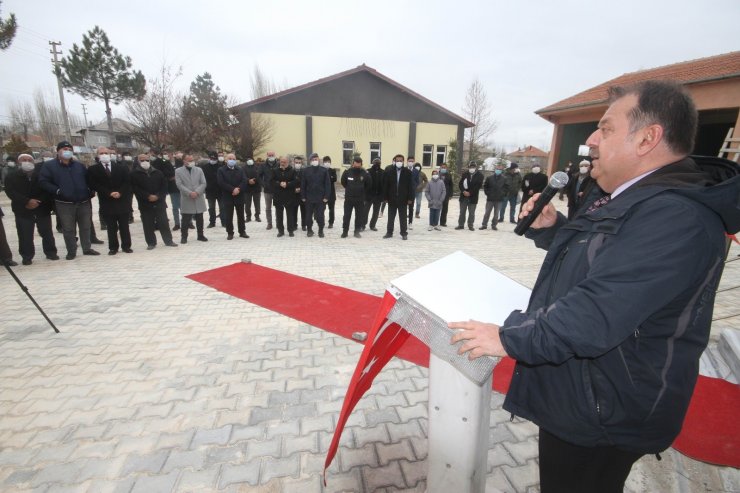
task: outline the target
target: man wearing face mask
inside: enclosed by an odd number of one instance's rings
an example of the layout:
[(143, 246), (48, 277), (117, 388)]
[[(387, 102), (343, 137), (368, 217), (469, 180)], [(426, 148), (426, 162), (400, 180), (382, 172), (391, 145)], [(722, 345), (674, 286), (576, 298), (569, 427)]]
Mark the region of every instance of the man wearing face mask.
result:
[[(152, 149), (151, 155), (150, 165), (161, 172), (167, 181), (168, 187), (168, 193), (172, 207), (173, 219), (174, 226), (172, 230), (176, 231), (180, 229), (180, 194), (175, 182), (175, 171), (176, 167), (169, 161), (169, 155), (163, 155), (156, 149)], [(175, 152), (175, 162), (177, 167), (183, 166), (182, 157), (182, 152)], [(156, 227), (159, 224), (157, 220)]]
[(284, 215), (287, 216), (287, 228), (290, 236), (294, 237), (294, 232), (297, 228), (297, 201), (299, 196), (295, 192), (295, 188), (300, 184), (296, 172), (290, 165), (287, 157), (280, 157), (279, 163), (279, 167), (273, 170), (271, 174), (272, 180), (272, 188), (274, 191), (274, 197), (276, 224), (278, 231), (277, 237), (283, 237), (285, 229), (284, 220)]
[(508, 186), (507, 181), (503, 175), (503, 165), (497, 163), (493, 174), (486, 178), (483, 186), (484, 192), (487, 198), (485, 212), (480, 230), (485, 230), (492, 211), (493, 211), (493, 218), (491, 224), (492, 230), (497, 230), (497, 225), (501, 203), (508, 194)]
[(360, 232), (361, 228), (364, 223), (364, 206), (365, 198), (369, 192), (372, 184), (369, 174), (362, 167), (362, 158), (359, 156), (355, 156), (351, 167), (343, 172), (341, 179), (341, 183), (345, 190), (344, 213), (342, 227), (343, 227), (342, 238), (347, 238), (351, 218), (353, 210), (355, 215), (354, 230), (354, 238), (361, 238)]
[[(122, 159), (123, 163), (127, 165), (129, 169), (129, 172), (132, 172), (134, 168), (134, 162), (133, 157), (130, 152), (126, 151), (122, 153)], [(133, 209), (133, 192), (129, 196), (129, 224), (132, 224), (134, 222)]]
[(84, 255), (99, 255), (99, 253), (91, 248), (91, 230), (92, 208), (90, 200), (94, 192), (89, 188), (87, 178), (88, 170), (83, 164), (74, 158), (72, 145), (66, 141), (62, 141), (57, 146), (57, 158), (43, 164), (39, 176), (39, 185), (54, 197), (56, 211), (62, 226), (68, 261), (76, 258), (77, 248), (77, 239), (76, 232), (79, 227), (79, 239)]
[(337, 181), (337, 173), (336, 169), (332, 168), (331, 158), (328, 156), (324, 156), (323, 161), (323, 167), (326, 168), (329, 174), (330, 184), (330, 195), (327, 203), (329, 216), (328, 228), (332, 229), (335, 219), (336, 188), (335, 185)]
[(131, 191), (130, 186), (130, 173), (127, 165), (122, 162), (112, 162), (110, 150), (101, 146), (97, 151), (98, 162), (90, 167), (88, 177), (91, 188), (97, 192), (100, 205), (100, 212), (107, 226), (109, 255), (117, 254), (119, 246), (124, 253), (132, 253), (131, 240), (128, 221), (129, 217)]
[(261, 184), (260, 174), (253, 159), (250, 156), (243, 167), (243, 169), (247, 182), (244, 192), (245, 203), (246, 223), (250, 222), (252, 218), (252, 203), (254, 206), (255, 216), (255, 222), (261, 222), (260, 218)]
[(307, 228), (307, 236), (311, 238), (314, 234), (313, 227), (313, 220), (315, 219), (318, 226), (318, 233), (320, 238), (324, 238), (324, 208), (329, 199), (331, 188), (329, 174), (327, 169), (319, 165), (319, 155), (316, 153), (312, 153), (309, 158), (309, 166), (301, 174), (301, 200), (305, 207)]
[(428, 185), (429, 181), (425, 173), (421, 170), (421, 166), (419, 163), (415, 163), (412, 173), (413, 173), (415, 186), (415, 218), (420, 218), (420, 214), (422, 198), (425, 189)]
[(580, 162), (576, 173), (572, 173), (569, 181), (565, 188), (568, 200), (568, 220), (572, 219), (576, 214), (584, 203), (588, 203), (589, 192), (595, 184), (590, 175), (590, 162), (585, 159)]
[(15, 169), (16, 165), (16, 161), (17, 157), (14, 155), (8, 155), (6, 159), (5, 164), (0, 171), (0, 183), (1, 187), (0, 188), (4, 188), (7, 175), (10, 171)]
[(398, 214), (402, 239), (407, 241), (407, 207), (412, 204), (415, 192), (413, 185), (411, 172), (408, 168), (404, 166), (404, 156), (399, 154), (394, 157), (394, 164), (386, 169), (384, 173), (384, 199), (388, 205), (387, 231), (383, 238), (390, 238), (393, 236), (396, 214)]
[(421, 166), (415, 163), (415, 159), (414, 156), (409, 156), (407, 160), (407, 168), (411, 171), (412, 175), (412, 185), (414, 188), (415, 193), (412, 197), (412, 203), (408, 207), (407, 217), (408, 219), (408, 229), (413, 229), (412, 225), (414, 217), (414, 201), (416, 201), (416, 190), (418, 187), (421, 179), (420, 174)]
[(222, 219), (227, 232), (227, 240), (232, 240), (234, 237), (234, 226), (233, 222), (234, 211), (236, 211), (238, 232), (241, 238), (249, 238), (245, 230), (244, 207), (244, 197), (243, 190), (246, 188), (247, 182), (246, 176), (241, 168), (237, 166), (236, 155), (231, 153), (226, 156), (226, 165), (219, 168), (217, 176), (221, 196), (222, 208)]
[(295, 192), (297, 196), (296, 206), (301, 217), (300, 223), (303, 232), (307, 230), (306, 212), (306, 207), (300, 196), (301, 192), (301, 184), (303, 169), (303, 156), (295, 156), (293, 159), (293, 167), (297, 175), (298, 182), (295, 188)]
[(531, 172), (525, 175), (522, 180), (522, 203), (520, 207), (520, 212), (522, 211), (521, 207), (536, 193), (541, 193), (547, 185), (548, 179), (544, 173), (541, 173), (541, 167), (536, 164), (531, 168)]
[(51, 196), (39, 186), (38, 179), (41, 165), (36, 166), (31, 155), (22, 153), (18, 158), (19, 167), (11, 171), (6, 178), (6, 192), (11, 201), (11, 206), (14, 213), (20, 253), (23, 265), (31, 265), (35, 254), (35, 249), (33, 235), (36, 227), (41, 237), (44, 254), (51, 260), (59, 260), (52, 228), (51, 215), (53, 201)]
[(449, 202), (452, 197), (454, 192), (454, 188), (452, 176), (448, 168), (447, 163), (442, 163), (439, 170), (440, 180), (444, 183), (446, 192), (441, 211), (439, 224), (443, 227), (447, 227), (447, 218)]
[(273, 226), (272, 223), (272, 217), (273, 195), (276, 191), (274, 187), (273, 173), (278, 166), (278, 162), (274, 151), (268, 151), (266, 161), (260, 168), (260, 177), (263, 188), (263, 193), (265, 201), (265, 211), (267, 222), (266, 230), (271, 230)]
[(204, 236), (204, 225), (203, 214), (206, 210), (205, 192), (207, 185), (206, 179), (202, 169), (195, 165), (194, 155), (188, 154), (184, 156), (184, 166), (175, 170), (175, 177), (177, 186), (180, 191), (180, 202), (182, 217), (181, 239), (180, 243), (184, 244), (187, 243), (188, 234), (193, 218), (195, 218), (197, 233), (197, 240), (205, 242), (209, 240)]
[(364, 219), (366, 225), (370, 216), (370, 210), (372, 207), (372, 216), (369, 221), (369, 226), (372, 231), (377, 231), (376, 225), (381, 205), (383, 201), (383, 175), (384, 171), (381, 167), (381, 159), (375, 158), (368, 172), (371, 180), (371, 185), (365, 206)]
[(503, 222), (507, 204), (509, 204), (510, 208), (510, 223), (516, 224), (515, 215), (516, 206), (518, 199), (518, 194), (521, 187), (522, 178), (519, 172), (518, 164), (514, 162), (509, 167), (504, 174), (508, 184), (508, 195), (502, 202), (498, 221)]
[(460, 197), (460, 212), (458, 220), (458, 226), (454, 229), (459, 230), (464, 229), (467, 214), (467, 224), (469, 230), (474, 231), (475, 211), (478, 201), (479, 192), (483, 182), (483, 174), (479, 172), (475, 161), (470, 161), (468, 169), (462, 176), (459, 183)]
[[(209, 222), (207, 228), (215, 228), (217, 214), (223, 227), (224, 224), (222, 215), (223, 207), (221, 196), (221, 189), (219, 188), (217, 176), (218, 170), (224, 165), (219, 159), (219, 153), (212, 151), (208, 153), (209, 159), (207, 163), (200, 165), (205, 177), (207, 185), (205, 193), (208, 205)], [(215, 211), (218, 204), (218, 215)], [(220, 156), (223, 160), (223, 155)]]
[(153, 167), (147, 154), (139, 154), (138, 159), (138, 165), (132, 173), (131, 178), (133, 193), (136, 197), (141, 218), (147, 249), (152, 250), (157, 246), (157, 240), (155, 232), (155, 223), (156, 223), (164, 244), (170, 247), (177, 247), (173, 240), (168, 221), (166, 199), (168, 192), (168, 181), (160, 170)]

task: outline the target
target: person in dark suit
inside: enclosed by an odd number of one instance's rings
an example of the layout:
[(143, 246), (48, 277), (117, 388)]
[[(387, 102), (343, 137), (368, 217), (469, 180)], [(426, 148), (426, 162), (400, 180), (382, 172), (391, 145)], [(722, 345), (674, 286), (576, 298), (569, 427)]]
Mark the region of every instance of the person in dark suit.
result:
[[(219, 153), (211, 150), (208, 154), (209, 159), (208, 162), (198, 166), (203, 170), (207, 184), (205, 193), (208, 204), (209, 222), (207, 228), (213, 228), (216, 224), (216, 218), (219, 218), (221, 226), (224, 226), (224, 221), (222, 216), (223, 208), (221, 197), (221, 190), (218, 185), (217, 174), (218, 170), (224, 165), (223, 158), (219, 161)], [(218, 213), (216, 213), (216, 206), (218, 206)]]
[(402, 239), (407, 241), (407, 215), (408, 205), (413, 203), (415, 195), (412, 178), (412, 174), (410, 170), (404, 166), (404, 156), (399, 154), (394, 157), (394, 165), (386, 169), (384, 177), (384, 199), (388, 205), (387, 231), (383, 238), (392, 238), (394, 230), (394, 225), (396, 214), (398, 214)]
[(108, 148), (100, 147), (97, 151), (97, 162), (89, 168), (89, 180), (90, 186), (98, 195), (101, 212), (107, 226), (109, 255), (115, 255), (120, 247), (125, 253), (132, 253), (129, 226), (129, 216), (131, 187), (130, 182), (130, 173), (127, 164), (121, 161), (111, 162), (111, 152)]
[(232, 240), (234, 237), (234, 227), (233, 220), (234, 212), (236, 209), (238, 233), (241, 238), (249, 238), (245, 230), (244, 205), (244, 196), (243, 191), (247, 185), (247, 181), (246, 176), (243, 170), (237, 166), (237, 161), (234, 154), (228, 154), (226, 157), (226, 165), (218, 169), (217, 176), (217, 181), (220, 188), (221, 206), (221, 219), (227, 231), (227, 240)]
[(168, 180), (160, 170), (152, 166), (149, 155), (141, 153), (138, 157), (138, 166), (133, 169), (131, 176), (132, 190), (137, 200), (148, 251), (156, 248), (157, 242), (155, 231), (155, 223), (164, 243), (169, 247), (178, 247), (173, 241), (166, 210), (166, 198), (168, 194)]
[(331, 159), (330, 156), (324, 156), (322, 160), (322, 166), (328, 170), (330, 182), (330, 195), (327, 203), (328, 215), (328, 228), (330, 229), (334, 227), (335, 216), (336, 189), (335, 185), (337, 181), (337, 170), (332, 167)]
[(572, 173), (569, 181), (565, 188), (568, 200), (568, 220), (572, 219), (584, 203), (585, 198), (589, 195), (589, 190), (593, 187), (594, 182), (590, 175), (590, 162), (585, 159), (580, 162), (576, 172)]
[(242, 168), (247, 180), (247, 184), (243, 192), (245, 200), (245, 214), (247, 223), (252, 220), (252, 204), (254, 204), (254, 217), (256, 222), (261, 222), (260, 218), (261, 204), (261, 184), (260, 171), (253, 160), (250, 156)]
[(277, 238), (284, 236), (285, 225), (283, 219), (285, 214), (287, 217), (287, 230), (292, 238), (297, 227), (298, 194), (294, 191), (300, 184), (296, 171), (289, 165), (287, 157), (281, 156), (279, 162), (279, 167), (272, 170), (271, 174), (273, 195), (272, 198), (275, 208), (275, 212), (276, 226), (278, 230)]
[(475, 161), (471, 161), (466, 172), (463, 173), (459, 182), (460, 198), (460, 212), (458, 220), (458, 226), (454, 229), (459, 230), (463, 230), (467, 214), (467, 222), (469, 230), (474, 231), (475, 211), (478, 201), (479, 192), (483, 184), (483, 173), (479, 171)]

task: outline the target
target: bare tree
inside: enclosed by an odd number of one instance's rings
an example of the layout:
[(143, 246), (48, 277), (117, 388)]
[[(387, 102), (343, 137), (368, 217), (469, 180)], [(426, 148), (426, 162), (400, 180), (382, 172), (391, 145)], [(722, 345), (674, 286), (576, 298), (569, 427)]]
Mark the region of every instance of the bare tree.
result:
[(465, 130), (465, 144), (463, 149), (468, 151), (467, 160), (477, 160), (479, 157), (479, 148), (484, 147), (489, 138), (497, 128), (498, 124), (491, 116), (492, 109), (483, 85), (478, 78), (475, 78), (468, 88), (463, 109), (463, 113), (468, 120), (474, 124), (474, 126)]
[(261, 70), (258, 65), (255, 65), (250, 79), (251, 89), (251, 96), (253, 100), (279, 92), (284, 89), (285, 84), (281, 85), (266, 76)]
[(129, 120), (133, 126), (132, 135), (137, 141), (156, 148), (163, 148), (171, 144), (171, 136), (172, 128), (179, 116), (178, 112), (179, 102), (182, 96), (175, 91), (174, 84), (182, 72), (181, 68), (175, 69), (163, 62), (157, 78), (151, 79), (147, 92), (143, 99), (130, 101), (126, 104)]
[[(57, 104), (53, 104), (39, 88), (34, 91), (33, 103), (35, 114), (35, 130), (49, 146), (54, 144), (65, 138), (65, 125), (61, 109)], [(71, 128), (74, 134), (77, 129), (83, 128), (86, 124), (80, 116), (75, 114), (69, 113), (68, 115)]]
[(274, 133), (274, 125), (273, 121), (261, 115), (246, 112), (244, 113), (236, 113), (232, 115), (224, 137), (225, 142), (236, 155), (242, 160), (253, 157), (270, 142)]
[(33, 106), (27, 101), (12, 101), (10, 108), (10, 126), (13, 132), (22, 134), (27, 141), (28, 137), (28, 134), (34, 132), (36, 127), (35, 120), (35, 115)]

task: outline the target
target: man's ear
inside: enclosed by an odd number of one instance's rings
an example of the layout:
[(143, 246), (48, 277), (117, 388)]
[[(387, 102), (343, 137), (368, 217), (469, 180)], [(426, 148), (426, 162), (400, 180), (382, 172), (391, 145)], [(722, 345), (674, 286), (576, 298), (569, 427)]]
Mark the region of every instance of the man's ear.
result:
[(664, 135), (664, 130), (662, 126), (657, 124), (652, 124), (640, 130), (638, 135), (639, 139), (637, 150), (637, 154), (640, 156), (644, 156), (651, 152), (663, 139)]

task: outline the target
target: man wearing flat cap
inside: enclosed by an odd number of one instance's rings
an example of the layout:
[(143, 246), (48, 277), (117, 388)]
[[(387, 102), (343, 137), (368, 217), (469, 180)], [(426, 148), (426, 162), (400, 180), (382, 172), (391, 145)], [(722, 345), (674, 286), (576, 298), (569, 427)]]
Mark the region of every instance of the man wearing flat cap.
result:
[(86, 166), (74, 158), (72, 145), (66, 141), (62, 141), (57, 146), (57, 157), (43, 164), (41, 170), (39, 178), (39, 185), (54, 197), (57, 214), (61, 223), (67, 253), (66, 259), (71, 260), (76, 257), (77, 249), (76, 232), (79, 227), (79, 239), (84, 255), (99, 255), (99, 253), (91, 248), (91, 236), (92, 208), (90, 199), (94, 194), (88, 185), (88, 172)]

